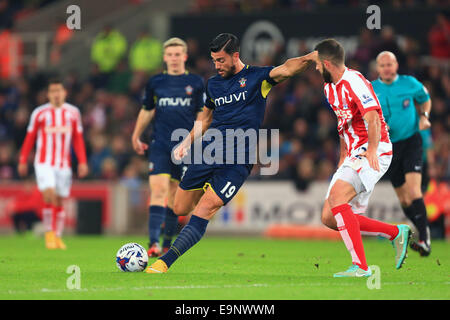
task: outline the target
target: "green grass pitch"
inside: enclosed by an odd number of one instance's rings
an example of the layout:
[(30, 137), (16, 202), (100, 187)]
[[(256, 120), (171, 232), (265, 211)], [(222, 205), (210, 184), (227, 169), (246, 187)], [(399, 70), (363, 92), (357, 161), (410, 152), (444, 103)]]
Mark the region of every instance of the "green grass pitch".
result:
[[(69, 249), (65, 251), (49, 251), (44, 248), (43, 239), (32, 236), (1, 236), (0, 241), (0, 299), (141, 299), (172, 300), (243, 299), (247, 300), (338, 299), (450, 299), (450, 243), (435, 240), (432, 245), (432, 255), (422, 259), (417, 253), (410, 250), (405, 264), (399, 271), (394, 268), (394, 251), (388, 241), (375, 239), (364, 239), (368, 264), (380, 266), (381, 276), (379, 289), (369, 289), (365, 278), (352, 279), (332, 278), (333, 273), (346, 269), (350, 264), (350, 257), (341, 241), (316, 241), (278, 240), (259, 238), (223, 238), (206, 236), (198, 244), (179, 259), (166, 274), (125, 273), (118, 270), (115, 263), (115, 255), (119, 247), (128, 242), (137, 242), (146, 247), (146, 237), (73, 236), (64, 238)], [(71, 275), (65, 272), (71, 264), (80, 267), (80, 289), (67, 290), (66, 281)]]

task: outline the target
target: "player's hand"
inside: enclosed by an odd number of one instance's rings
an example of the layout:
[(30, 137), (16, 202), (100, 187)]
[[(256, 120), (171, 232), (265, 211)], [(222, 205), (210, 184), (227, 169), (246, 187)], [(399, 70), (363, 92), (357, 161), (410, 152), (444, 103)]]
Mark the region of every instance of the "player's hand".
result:
[(308, 56), (310, 59), (311, 60), (315, 62), (316, 63), (320, 62), (319, 61), (319, 58), (318, 51), (316, 50), (308, 54)]
[(89, 172), (89, 171), (88, 167), (86, 163), (82, 163), (84, 164), (79, 164), (78, 167), (78, 174), (79, 178), (83, 178), (87, 176)]
[(428, 118), (424, 116), (420, 116), (419, 125), (419, 130), (425, 130), (431, 127), (431, 124)]
[(28, 165), (25, 163), (19, 163), (18, 168), (17, 168), (19, 176), (22, 177), (26, 177), (28, 173)]
[(133, 138), (132, 141), (133, 148), (136, 152), (136, 153), (140, 155), (144, 155), (146, 149), (147, 151), (148, 147), (148, 144), (144, 143), (138, 138)]
[(175, 148), (173, 152), (174, 154), (174, 159), (178, 161), (179, 161), (185, 156), (186, 156), (190, 148), (191, 144), (189, 139), (185, 139), (177, 146)]
[(378, 157), (376, 153), (376, 151), (373, 151), (369, 149), (359, 155), (365, 157), (368, 161), (371, 168), (377, 171), (380, 171), (380, 169)]

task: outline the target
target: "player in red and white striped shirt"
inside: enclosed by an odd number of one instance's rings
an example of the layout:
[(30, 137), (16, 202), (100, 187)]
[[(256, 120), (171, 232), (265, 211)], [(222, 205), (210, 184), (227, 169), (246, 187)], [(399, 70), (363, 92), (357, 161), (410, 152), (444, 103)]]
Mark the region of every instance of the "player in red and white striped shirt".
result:
[(78, 160), (78, 175), (81, 179), (86, 176), (88, 171), (80, 112), (76, 107), (65, 102), (67, 93), (61, 81), (57, 80), (51, 80), (48, 86), (48, 93), (49, 103), (37, 107), (32, 113), (26, 136), (20, 154), (18, 172), (20, 176), (26, 176), (28, 172), (28, 157), (36, 141), (36, 149), (34, 161), (34, 165), (38, 188), (42, 193), (45, 204), (42, 213), (43, 221), (46, 232), (45, 238), (47, 249), (65, 249), (66, 247), (61, 238), (64, 225), (65, 213), (62, 206), (63, 199), (69, 196), (72, 178), (71, 161), (71, 147), (72, 145)]
[(392, 242), (396, 251), (396, 269), (400, 268), (406, 256), (406, 251), (411, 231), (408, 225), (392, 225), (362, 216), (367, 207), (369, 198), (378, 180), (382, 177), (389, 167), (392, 157), (392, 146), (379, 102), (370, 83), (357, 71), (347, 68), (344, 63), (345, 55), (342, 45), (334, 39), (326, 39), (316, 45), (316, 68), (322, 75), (325, 81), (324, 90), (327, 99), (338, 119), (338, 130), (340, 138), (341, 152), (338, 168), (331, 181), (327, 194), (321, 220), (329, 227), (339, 231), (346, 246), (351, 255), (353, 264), (347, 271), (336, 273), (334, 277), (366, 277), (372, 274), (367, 264), (361, 234), (380, 235), (389, 238)]

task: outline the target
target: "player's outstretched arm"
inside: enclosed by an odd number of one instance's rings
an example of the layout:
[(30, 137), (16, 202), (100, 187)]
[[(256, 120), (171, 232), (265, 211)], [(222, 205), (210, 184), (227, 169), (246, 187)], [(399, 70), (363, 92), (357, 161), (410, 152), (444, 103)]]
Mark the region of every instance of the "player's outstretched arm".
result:
[(313, 63), (318, 61), (318, 51), (314, 51), (304, 56), (287, 59), (285, 63), (272, 69), (269, 75), (273, 80), (279, 83), (305, 70)]
[(142, 142), (140, 138), (145, 129), (153, 118), (155, 113), (155, 109), (151, 110), (147, 110), (142, 108), (139, 113), (135, 126), (132, 136), (132, 144), (133, 148), (139, 155), (143, 155), (145, 150), (148, 149), (148, 145)]
[(174, 153), (174, 158), (177, 160), (181, 160), (187, 153), (190, 148), (192, 143), (197, 139), (202, 136), (209, 127), (212, 121), (213, 117), (213, 109), (207, 108), (209, 107), (204, 107), (202, 111), (198, 113), (198, 115), (193, 127), (188, 136), (175, 148)]

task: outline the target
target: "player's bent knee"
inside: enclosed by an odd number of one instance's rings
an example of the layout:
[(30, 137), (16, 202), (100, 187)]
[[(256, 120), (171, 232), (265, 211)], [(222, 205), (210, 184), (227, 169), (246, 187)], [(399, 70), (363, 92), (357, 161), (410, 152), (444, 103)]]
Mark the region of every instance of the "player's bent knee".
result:
[(321, 220), (322, 224), (331, 229), (336, 230), (337, 230), (337, 226), (336, 221), (334, 217), (328, 204), (325, 204), (323, 209), (322, 211)]
[(189, 214), (192, 209), (192, 206), (186, 206), (185, 204), (178, 202), (180, 201), (175, 201), (173, 205), (173, 211), (175, 215), (180, 216), (185, 216)]
[(340, 205), (347, 203), (341, 195), (336, 192), (330, 192), (330, 194), (328, 198), (328, 203), (329, 201), (330, 208), (333, 208)]

